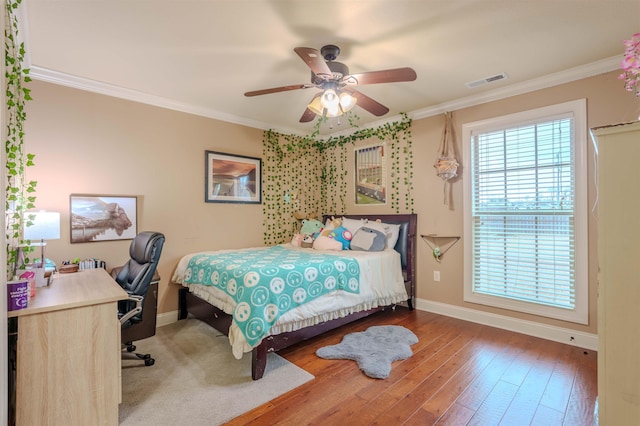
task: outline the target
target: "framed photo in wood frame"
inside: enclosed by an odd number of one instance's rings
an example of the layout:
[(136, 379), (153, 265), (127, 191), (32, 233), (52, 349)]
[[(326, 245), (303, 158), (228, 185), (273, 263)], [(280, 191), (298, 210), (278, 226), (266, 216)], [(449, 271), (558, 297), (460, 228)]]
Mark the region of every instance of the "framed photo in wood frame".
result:
[(133, 239), (137, 234), (137, 196), (76, 194), (70, 194), (70, 243), (78, 243)]
[(262, 163), (260, 158), (251, 157), (212, 151), (205, 151), (205, 202), (220, 203), (246, 203), (261, 204), (261, 185)]

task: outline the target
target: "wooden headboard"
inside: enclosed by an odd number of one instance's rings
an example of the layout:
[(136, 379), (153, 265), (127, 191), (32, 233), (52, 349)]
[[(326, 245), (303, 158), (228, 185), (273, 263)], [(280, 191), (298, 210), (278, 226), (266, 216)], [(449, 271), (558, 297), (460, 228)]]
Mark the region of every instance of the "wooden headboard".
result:
[(367, 219), (371, 221), (375, 221), (380, 220), (381, 222), (400, 225), (399, 237), (394, 249), (400, 253), (403, 272), (406, 289), (409, 296), (408, 304), (409, 308), (413, 309), (415, 299), (416, 267), (416, 247), (417, 225), (417, 214), (363, 214), (353, 215), (345, 214), (341, 215), (336, 214), (332, 215), (325, 215), (322, 223), (326, 223), (327, 219), (332, 217), (344, 217), (354, 219)]

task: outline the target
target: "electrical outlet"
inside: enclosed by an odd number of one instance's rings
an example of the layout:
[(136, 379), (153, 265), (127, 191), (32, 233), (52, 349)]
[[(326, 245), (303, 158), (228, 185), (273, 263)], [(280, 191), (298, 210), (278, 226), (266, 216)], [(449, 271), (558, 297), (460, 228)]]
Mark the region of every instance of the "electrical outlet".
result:
[(433, 279), (435, 282), (439, 282), (440, 280), (440, 271), (434, 271), (433, 274)]

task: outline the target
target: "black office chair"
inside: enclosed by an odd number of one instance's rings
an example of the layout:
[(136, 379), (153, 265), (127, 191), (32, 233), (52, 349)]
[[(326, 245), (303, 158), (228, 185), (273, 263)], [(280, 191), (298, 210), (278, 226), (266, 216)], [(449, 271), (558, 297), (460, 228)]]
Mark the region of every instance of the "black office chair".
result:
[(157, 299), (158, 283), (160, 278), (156, 271), (165, 238), (160, 232), (140, 232), (132, 241), (130, 247), (130, 260), (124, 265), (111, 270), (111, 275), (129, 295), (129, 299), (118, 302), (118, 314), (121, 325), (121, 338), (123, 353), (123, 358), (143, 359), (147, 367), (153, 365), (155, 361), (150, 354), (143, 354), (133, 353), (136, 348), (132, 341), (144, 339), (155, 335), (156, 327)]

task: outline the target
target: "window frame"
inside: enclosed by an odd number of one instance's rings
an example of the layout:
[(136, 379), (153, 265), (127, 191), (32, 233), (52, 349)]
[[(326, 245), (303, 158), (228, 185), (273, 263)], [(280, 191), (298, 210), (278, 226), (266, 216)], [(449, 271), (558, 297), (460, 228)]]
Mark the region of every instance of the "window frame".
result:
[[(588, 273), (588, 202), (587, 147), (588, 143), (586, 99), (582, 99), (464, 124), (462, 128), (463, 148), (463, 156), (469, 165), (467, 173), (463, 173), (464, 259), (464, 288), (463, 301), (479, 304), (582, 324), (588, 324), (588, 296), (589, 292)], [(575, 168), (575, 203), (574, 210), (575, 228), (574, 232), (575, 242), (575, 305), (573, 310), (528, 302), (515, 300), (497, 296), (477, 293), (473, 291), (473, 258), (472, 189), (471, 152), (472, 136), (476, 134), (516, 127), (552, 120), (559, 117), (573, 117)]]

